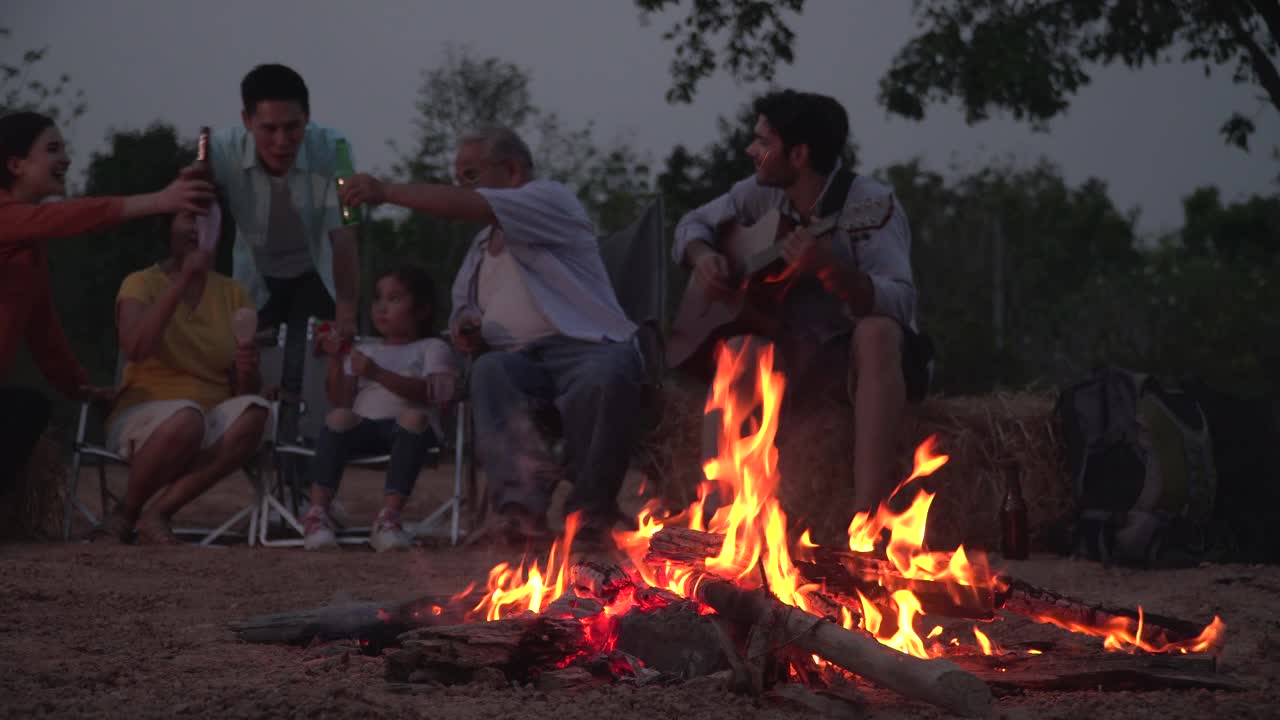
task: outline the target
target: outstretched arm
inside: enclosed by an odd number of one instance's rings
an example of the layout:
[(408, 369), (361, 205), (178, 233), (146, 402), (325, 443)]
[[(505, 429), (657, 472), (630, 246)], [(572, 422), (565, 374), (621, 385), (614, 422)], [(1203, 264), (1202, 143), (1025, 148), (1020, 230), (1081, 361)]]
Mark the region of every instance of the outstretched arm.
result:
[(385, 183), (367, 174), (359, 173), (348, 179), (340, 193), (344, 204), (351, 206), (362, 204), (375, 205), (389, 203), (431, 216), (446, 219), (473, 222), (486, 225), (496, 224), (497, 220), (487, 200), (475, 190), (442, 184), (422, 183), (407, 184)]

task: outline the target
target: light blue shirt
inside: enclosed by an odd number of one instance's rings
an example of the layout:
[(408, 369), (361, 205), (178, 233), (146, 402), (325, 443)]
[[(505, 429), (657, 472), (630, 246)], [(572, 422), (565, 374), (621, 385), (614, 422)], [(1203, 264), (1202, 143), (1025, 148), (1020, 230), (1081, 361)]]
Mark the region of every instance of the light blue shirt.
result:
[[(593, 342), (628, 341), (637, 328), (626, 316), (618, 301), (601, 256), (599, 240), (581, 202), (563, 184), (548, 180), (535, 180), (513, 189), (477, 189), (487, 201), (503, 232), (507, 249), (524, 279), (533, 302), (561, 336)], [(492, 228), (485, 228), (475, 237), (453, 284), (451, 328), (463, 310), (478, 311), (478, 274)]]
[[(210, 138), (210, 157), (216, 182), (224, 194), (237, 229), (233, 255), (233, 278), (244, 285), (259, 308), (267, 302), (269, 294), (257, 265), (254, 248), (263, 248), (271, 240), (268, 236), (271, 190), (269, 176), (257, 157), (255, 142), (244, 127), (232, 127), (215, 132)], [(305, 135), (287, 179), (292, 202), (300, 217), (314, 267), (331, 297), (335, 297), (332, 252), (329, 232), (341, 226), (341, 211), (334, 180), (335, 166), (335, 143), (344, 136), (336, 130), (309, 123), (305, 129)]]

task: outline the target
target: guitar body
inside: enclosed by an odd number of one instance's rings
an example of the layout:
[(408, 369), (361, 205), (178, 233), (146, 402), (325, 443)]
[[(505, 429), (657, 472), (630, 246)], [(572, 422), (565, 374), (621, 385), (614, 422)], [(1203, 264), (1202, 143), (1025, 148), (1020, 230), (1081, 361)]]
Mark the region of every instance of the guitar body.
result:
[[(791, 230), (791, 223), (783, 221), (780, 212), (774, 208), (749, 227), (728, 223), (718, 232), (717, 247), (729, 264), (731, 293), (717, 293), (704, 286), (696, 274), (692, 275), (683, 295), (666, 344), (666, 365), (702, 375), (713, 369), (711, 354), (719, 341), (733, 335), (749, 333), (772, 337), (780, 319), (778, 311), (784, 296), (792, 283), (780, 280), (785, 267), (777, 241), (780, 235)], [(888, 224), (894, 209), (892, 194), (844, 206), (838, 211), (807, 226), (807, 231), (816, 238), (840, 227), (856, 243)]]
[(772, 210), (749, 227), (731, 223), (720, 228), (717, 245), (729, 263), (731, 292), (716, 292), (704, 285), (696, 274), (691, 276), (677, 311), (666, 345), (666, 363), (669, 368), (703, 371), (709, 368), (710, 354), (717, 342), (726, 337), (746, 333), (771, 334), (768, 319), (777, 313), (771, 312), (780, 298), (778, 292), (762, 281), (770, 267), (776, 264), (781, 268), (781, 259), (776, 244), (782, 219), (778, 211)]

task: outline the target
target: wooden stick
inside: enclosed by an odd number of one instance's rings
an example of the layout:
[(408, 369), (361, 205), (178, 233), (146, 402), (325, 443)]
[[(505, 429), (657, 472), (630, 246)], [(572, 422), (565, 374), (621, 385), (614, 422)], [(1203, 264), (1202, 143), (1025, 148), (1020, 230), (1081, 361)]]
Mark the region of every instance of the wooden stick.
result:
[(475, 604), (474, 599), (465, 598), (455, 601), (447, 596), (430, 595), (402, 601), (350, 603), (256, 616), (228, 622), (228, 626), (243, 641), (255, 643), (306, 644), (315, 639), (324, 641), (353, 638), (383, 647), (394, 643), (396, 637), (412, 628), (462, 622), (465, 611)]
[(706, 575), (698, 583), (696, 593), (698, 598), (732, 621), (744, 624), (766, 626), (772, 624), (776, 629), (775, 641), (817, 655), (870, 681), (913, 699), (929, 702), (963, 716), (981, 716), (990, 712), (991, 692), (984, 682), (948, 660), (915, 658), (884, 646), (869, 636), (846, 630), (838, 625), (782, 603), (762, 590), (745, 591), (728, 582)]
[(1234, 678), (1217, 673), (1215, 657), (1202, 655), (1136, 655), (1100, 651), (1080, 653), (1063, 650), (1037, 655), (1007, 653), (1002, 656), (974, 656), (952, 658), (955, 662), (988, 682), (997, 693), (1013, 693), (1025, 690), (1148, 690), (1186, 688), (1202, 688), (1220, 690), (1243, 690), (1247, 687)]
[[(989, 587), (973, 586), (953, 586), (947, 583), (903, 578), (888, 561), (865, 554), (818, 547), (808, 549), (804, 552), (811, 560), (793, 562), (805, 582), (821, 585), (820, 594), (826, 602), (844, 606), (860, 618), (861, 603), (857, 596), (858, 591), (877, 604), (888, 607), (889, 595), (898, 590), (911, 590), (921, 602), (923, 611), (927, 614), (947, 617), (986, 620), (993, 618), (995, 607), (994, 594)], [(664, 528), (652, 537), (646, 561), (652, 565), (660, 565), (666, 562), (692, 567), (705, 566), (705, 558), (718, 555), (724, 540), (724, 535), (701, 532), (685, 528)]]
[(404, 682), (417, 672), (427, 673), (431, 679), (447, 683), (468, 682), (476, 671), (482, 668), (496, 668), (503, 671), (506, 677), (522, 681), (530, 679), (543, 670), (563, 666), (568, 659), (592, 650), (583, 624), (578, 619), (549, 617), (544, 615), (528, 615), (494, 621), (416, 629), (400, 636), (401, 650), (387, 656), (387, 680)]
[[(1042, 588), (1014, 578), (1000, 577), (998, 581), (997, 602), (1000, 609), (1041, 622), (1089, 627), (1101, 629), (1118, 620), (1124, 622), (1125, 629), (1131, 634), (1135, 634), (1138, 626), (1138, 612), (1127, 608), (1117, 608), (1084, 601)], [(1144, 612), (1142, 619), (1143, 624), (1142, 639), (1154, 646), (1190, 641), (1198, 637), (1205, 627), (1189, 621), (1162, 615)]]

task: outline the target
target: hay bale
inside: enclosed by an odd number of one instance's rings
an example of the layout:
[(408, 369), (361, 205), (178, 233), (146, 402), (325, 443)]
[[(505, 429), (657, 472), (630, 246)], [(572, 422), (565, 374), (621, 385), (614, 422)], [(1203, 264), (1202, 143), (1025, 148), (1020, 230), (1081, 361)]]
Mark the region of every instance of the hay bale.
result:
[[(1028, 392), (1004, 392), (974, 397), (932, 397), (909, 410), (898, 448), (899, 478), (909, 475), (915, 448), (931, 434), (938, 435), (939, 449), (951, 459), (923, 485), (937, 494), (931, 508), (926, 540), (932, 549), (950, 549), (959, 544), (996, 550), (999, 545), (999, 509), (1005, 493), (1002, 468), (1007, 462), (1019, 468), (1034, 548), (1045, 548), (1045, 529), (1070, 508), (1071, 495), (1058, 430), (1052, 414), (1053, 395)], [(853, 413), (848, 405), (832, 400), (797, 418), (777, 439), (782, 480), (780, 498), (793, 526), (811, 528), (815, 541), (836, 546), (847, 541), (847, 527), (853, 513)], [(668, 385), (663, 423), (645, 445), (647, 456), (653, 459), (650, 476), (660, 478), (660, 490), (669, 507), (682, 507), (693, 499), (697, 483), (701, 480), (701, 421), (706, 389), (695, 385)]]
[(5, 489), (0, 498), (0, 539), (38, 539), (56, 536), (61, 530), (64, 491), (67, 473), (64, 451), (54, 438), (52, 430), (47, 430), (37, 443), (23, 471), (19, 473), (16, 485)]

